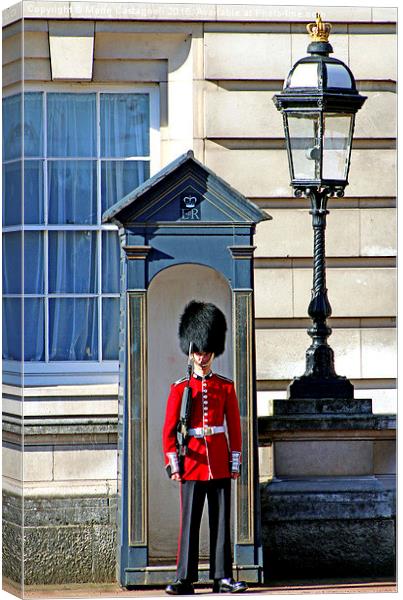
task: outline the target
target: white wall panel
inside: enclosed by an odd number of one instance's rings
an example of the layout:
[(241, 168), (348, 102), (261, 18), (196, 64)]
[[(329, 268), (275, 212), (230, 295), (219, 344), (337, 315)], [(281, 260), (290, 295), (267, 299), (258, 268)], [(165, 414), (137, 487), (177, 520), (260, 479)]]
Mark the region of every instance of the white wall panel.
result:
[(396, 81), (397, 75), (397, 40), (396, 35), (388, 34), (373, 35), (369, 33), (367, 34), (349, 35), (349, 46), (350, 60), (349, 65), (357, 81), (361, 79), (373, 80), (375, 79)]
[(291, 269), (255, 269), (254, 275), (255, 285), (255, 314), (256, 318), (293, 318), (293, 277)]
[(291, 39), (289, 34), (256, 33), (206, 33), (205, 35), (205, 75), (207, 79), (244, 79), (248, 80), (259, 79), (282, 79), (291, 67)]
[[(304, 329), (258, 329), (256, 333), (257, 365), (257, 379), (280, 380), (289, 380), (304, 373), (305, 369), (305, 353), (312, 340)], [(335, 353), (336, 373), (352, 378), (361, 378), (361, 356), (360, 331), (352, 329), (336, 329), (328, 340)], [(372, 372), (372, 377), (383, 377), (383, 371), (380, 367)]]
[[(312, 218), (308, 211), (309, 201), (307, 198), (306, 203), (307, 209), (294, 208), (277, 209), (266, 209), (272, 217), (272, 221), (264, 221), (258, 224), (254, 241), (257, 246), (254, 256), (258, 258), (263, 257), (310, 257), (313, 253), (313, 237)], [(356, 209), (338, 209), (331, 211), (327, 218), (326, 241), (326, 257), (334, 257), (360, 256), (360, 211)], [(390, 242), (379, 231), (379, 248), (383, 243), (386, 249), (390, 246)], [(379, 214), (372, 215), (375, 220), (379, 217), (380, 222), (384, 222), (382, 210)], [(371, 232), (365, 234), (370, 238)], [(368, 208), (368, 212), (374, 212)]]
[[(396, 315), (396, 270), (392, 268), (327, 268), (327, 282), (328, 294), (332, 309), (332, 317), (390, 317)], [(294, 269), (294, 317), (301, 317), (306, 316), (306, 310), (311, 296), (312, 280), (312, 269)]]

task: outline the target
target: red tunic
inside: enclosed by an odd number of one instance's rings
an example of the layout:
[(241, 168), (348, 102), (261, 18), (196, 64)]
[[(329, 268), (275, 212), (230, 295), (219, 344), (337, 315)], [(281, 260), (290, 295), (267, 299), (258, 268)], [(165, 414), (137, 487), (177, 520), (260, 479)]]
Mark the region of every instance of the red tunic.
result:
[[(183, 480), (205, 480), (231, 477), (230, 458), (232, 452), (241, 452), (241, 432), (239, 408), (233, 381), (218, 375), (211, 373), (203, 378), (195, 374), (191, 379), (190, 386), (192, 390), (192, 406), (190, 424), (190, 428), (220, 426), (226, 422), (228, 436), (224, 433), (218, 433), (199, 438), (193, 436), (189, 439), (187, 455), (184, 460)], [(176, 453), (176, 432), (180, 414), (183, 391), (188, 381), (184, 379), (172, 385), (167, 402), (165, 422), (163, 429), (163, 448), (167, 465), (169, 462), (169, 454)]]

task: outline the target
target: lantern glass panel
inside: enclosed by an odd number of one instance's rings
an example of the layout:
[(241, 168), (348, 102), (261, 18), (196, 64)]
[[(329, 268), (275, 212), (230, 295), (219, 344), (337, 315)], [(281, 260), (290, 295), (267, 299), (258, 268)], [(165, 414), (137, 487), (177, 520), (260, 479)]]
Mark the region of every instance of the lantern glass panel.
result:
[(320, 159), (321, 155), (320, 148), (320, 113), (311, 113), (301, 112), (299, 113), (288, 113), (289, 148), (292, 167), (292, 179), (296, 180), (309, 181), (320, 179)]
[(349, 73), (343, 64), (338, 64), (326, 63), (327, 79), (327, 87), (348, 88), (352, 89), (353, 85), (351, 77)]
[(353, 115), (324, 113), (323, 130), (324, 134), (323, 141), (323, 179), (347, 181), (349, 166), (351, 142), (352, 135)]
[(311, 87), (318, 88), (318, 63), (299, 63), (295, 68), (290, 78), (287, 86), (292, 88), (296, 87), (301, 88)]

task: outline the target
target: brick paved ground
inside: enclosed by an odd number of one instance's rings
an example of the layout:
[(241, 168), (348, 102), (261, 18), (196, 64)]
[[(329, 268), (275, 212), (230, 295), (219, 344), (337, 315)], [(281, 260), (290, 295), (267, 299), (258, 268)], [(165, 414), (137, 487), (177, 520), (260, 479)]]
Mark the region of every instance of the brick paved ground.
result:
[[(280, 581), (252, 588), (242, 596), (265, 595), (279, 595), (289, 594), (294, 595), (317, 594), (332, 594), (371, 593), (397, 593), (397, 587), (396, 582), (392, 580), (373, 580), (355, 579), (343, 580), (334, 580), (298, 581), (288, 582)], [(68, 585), (35, 587), (31, 586), (26, 587), (24, 597), (28, 599), (79, 598), (113, 598), (140, 597), (169, 598), (164, 592), (163, 588), (141, 588), (134, 590), (126, 590), (115, 584), (95, 584), (87, 585), (74, 584)], [(3, 580), (3, 589), (7, 592), (14, 595), (20, 595), (15, 587), (9, 582)], [(211, 587), (196, 587), (196, 595), (211, 595)]]

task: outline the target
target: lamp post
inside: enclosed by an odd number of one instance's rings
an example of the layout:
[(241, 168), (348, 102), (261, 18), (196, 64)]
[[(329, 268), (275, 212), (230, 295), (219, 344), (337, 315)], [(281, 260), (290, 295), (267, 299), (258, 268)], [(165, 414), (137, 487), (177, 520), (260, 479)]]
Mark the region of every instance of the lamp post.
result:
[(277, 108), (282, 112), (292, 188), (296, 197), (306, 196), (310, 201), (314, 237), (313, 260), (313, 282), (312, 295), (308, 310), (313, 323), (308, 332), (313, 341), (306, 353), (306, 369), (303, 375), (294, 379), (289, 385), (287, 394), (289, 399), (306, 398), (354, 398), (354, 388), (349, 380), (336, 374), (334, 364), (334, 353), (327, 340), (332, 332), (326, 321), (332, 315), (326, 285), (325, 236), (328, 197), (342, 197), (348, 180), (355, 115), (366, 99), (358, 93), (352, 72), (342, 61), (328, 56), (334, 51), (328, 41), (331, 25), (323, 22), (317, 13), (316, 22), (306, 26), (312, 41), (307, 48), (308, 56), (296, 62), (285, 81), (283, 91), (272, 98)]

